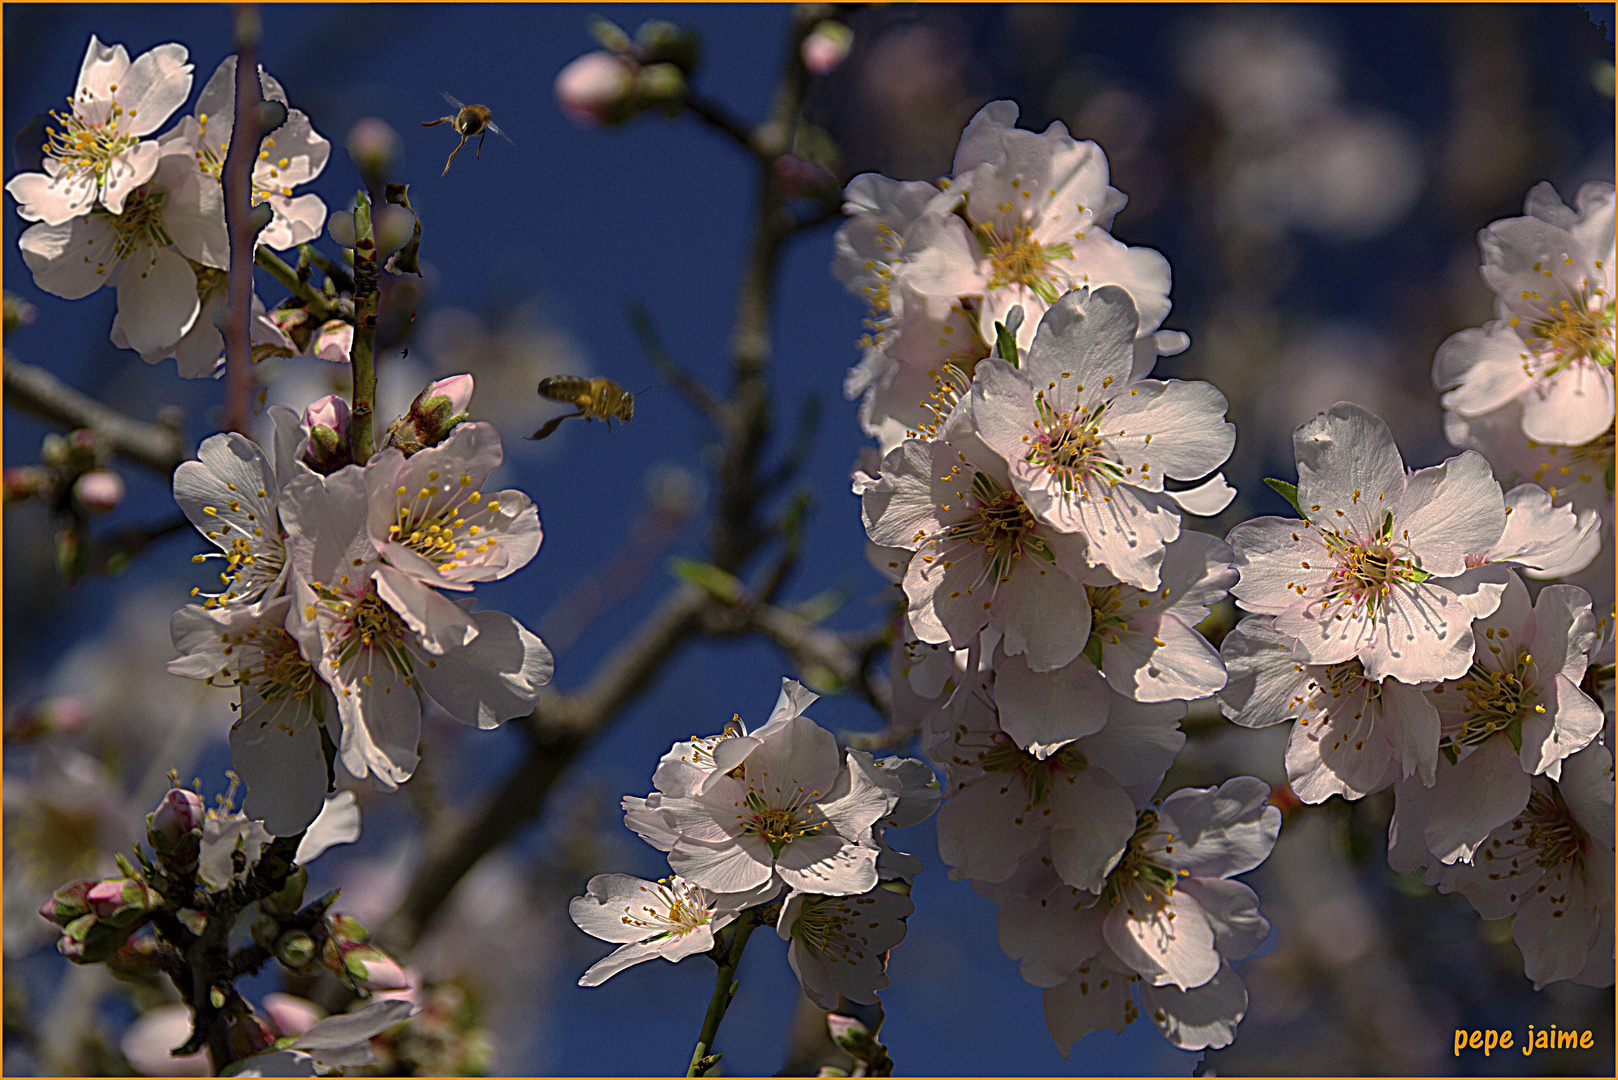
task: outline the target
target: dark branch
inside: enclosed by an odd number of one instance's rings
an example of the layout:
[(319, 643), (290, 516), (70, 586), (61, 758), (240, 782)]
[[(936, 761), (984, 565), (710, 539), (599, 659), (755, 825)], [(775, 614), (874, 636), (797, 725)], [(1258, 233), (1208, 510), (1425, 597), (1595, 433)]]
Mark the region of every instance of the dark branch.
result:
[(7, 356), (4, 362), (4, 396), (7, 404), (68, 429), (86, 428), (94, 431), (113, 452), (168, 477), (190, 454), (178, 428), (135, 420), (71, 388), (43, 368), (18, 362)]

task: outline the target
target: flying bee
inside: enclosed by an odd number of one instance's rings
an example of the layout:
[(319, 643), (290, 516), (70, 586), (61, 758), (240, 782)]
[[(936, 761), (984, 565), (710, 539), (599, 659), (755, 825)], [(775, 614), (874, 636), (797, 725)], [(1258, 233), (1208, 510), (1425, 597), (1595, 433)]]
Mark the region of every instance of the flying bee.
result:
[(490, 109), (482, 105), (465, 105), (446, 91), (441, 91), (442, 96), (459, 111), (453, 116), (446, 116), (432, 121), (422, 122), (422, 127), (431, 127), (450, 122), (454, 131), (461, 135), (461, 141), (448, 157), (443, 175), (447, 175), (452, 159), (471, 137), (478, 136), (477, 155), (480, 159), (482, 142), (488, 131), (492, 131), (511, 142), (510, 137), (492, 121)]
[(563, 420), (575, 417), (584, 417), (588, 422), (598, 417), (604, 419), (610, 432), (611, 420), (616, 418), (626, 423), (633, 419), (634, 395), (616, 383), (604, 377), (588, 378), (573, 376), (554, 376), (542, 379), (538, 385), (538, 392), (543, 398), (575, 406), (577, 412), (553, 418), (528, 438), (532, 440), (544, 439), (555, 431)]

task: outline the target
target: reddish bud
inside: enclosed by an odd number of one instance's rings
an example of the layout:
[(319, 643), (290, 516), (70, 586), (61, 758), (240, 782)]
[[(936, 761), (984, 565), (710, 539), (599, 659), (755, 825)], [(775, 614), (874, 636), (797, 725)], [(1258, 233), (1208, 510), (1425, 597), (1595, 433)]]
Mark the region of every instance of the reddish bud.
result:
[(800, 53), (805, 67), (812, 75), (823, 76), (836, 69), (848, 56), (853, 44), (853, 32), (846, 24), (833, 20), (824, 20), (815, 26), (802, 42)]
[(564, 67), (557, 77), (554, 86), (555, 97), (562, 111), (577, 123), (611, 125), (619, 123), (633, 114), (634, 71), (625, 60), (609, 52), (597, 51), (579, 57)]

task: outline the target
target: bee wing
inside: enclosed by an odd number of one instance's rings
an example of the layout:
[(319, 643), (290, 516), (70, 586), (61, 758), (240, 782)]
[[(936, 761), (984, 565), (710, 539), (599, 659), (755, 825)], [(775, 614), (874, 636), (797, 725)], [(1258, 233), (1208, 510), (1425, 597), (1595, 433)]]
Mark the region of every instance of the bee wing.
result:
[(499, 135), (514, 146), (517, 145), (498, 125), (491, 120), (487, 125), (488, 129)]
[(446, 91), (441, 91), (442, 97), (455, 108), (458, 110), (465, 108), (465, 105), (452, 95)]

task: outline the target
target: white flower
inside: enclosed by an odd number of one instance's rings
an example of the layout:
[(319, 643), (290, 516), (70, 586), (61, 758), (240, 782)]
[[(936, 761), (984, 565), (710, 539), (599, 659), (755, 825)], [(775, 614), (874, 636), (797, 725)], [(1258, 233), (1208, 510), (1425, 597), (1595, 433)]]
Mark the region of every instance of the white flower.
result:
[(418, 687), (458, 720), (487, 728), (529, 711), (554, 668), (548, 648), (515, 620), (503, 613), (471, 610), (471, 600), (456, 604), (414, 578), (381, 561), (366, 529), (370, 515), (364, 470), (352, 464), (325, 478), (303, 470), (284, 491), (281, 512), (293, 552), (293, 615), (316, 627), (321, 652), (311, 660), (336, 694), (342, 729), (339, 751), (344, 764), (357, 778), (372, 773), (389, 787), (406, 780), (414, 769), (420, 721)]
[(370, 507), (368, 525), (371, 542), (391, 566), (428, 585), (455, 590), (470, 590), (476, 582), (502, 579), (532, 560), (543, 538), (536, 508), (524, 493), (511, 490), (485, 496), (480, 485), (502, 461), (501, 438), (492, 425), (480, 421), (459, 424), (442, 443), (406, 457), (400, 449), (390, 448), (377, 453), (364, 468)]
[[(171, 355), (176, 358), (178, 374), (184, 378), (218, 377), (224, 371), (224, 338), (215, 319), (228, 309), (228, 275), (222, 271), (203, 266), (197, 273), (197, 288), (200, 305), (198, 315), (189, 328), (176, 341), (142, 352), (142, 360), (154, 365)], [(250, 342), (255, 360), (263, 354), (290, 355), (296, 350), (294, 344), (267, 315), (262, 301), (255, 292), (251, 299)], [(110, 337), (113, 344), (120, 348), (132, 348), (120, 316), (115, 314)]]
[(1299, 473), (1297, 502), (1306, 520), (1263, 517), (1236, 526), (1229, 536), (1241, 577), (1231, 591), (1248, 611), (1276, 616), (1275, 630), (1295, 641), (1295, 657), (1316, 665), (1361, 659), (1366, 678), (1377, 683), (1389, 676), (1411, 684), (1461, 676), (1472, 663), (1472, 620), (1489, 613), (1498, 603), (1498, 587), (1449, 586), (1442, 579), (1464, 573), (1468, 555), (1487, 551), (1500, 539), (1505, 523), (1503, 497), (1483, 458), (1469, 452), (1407, 475), (1387, 425), (1361, 407), (1344, 402), (1299, 427), (1294, 437)]
[(282, 589), (289, 561), (278, 509), (282, 487), (295, 473), (294, 454), (300, 438), (296, 413), (276, 405), (269, 410), (274, 426), (272, 461), (256, 443), (236, 433), (222, 433), (207, 438), (198, 450), (198, 460), (183, 462), (174, 473), (174, 498), (188, 518), (221, 552), (193, 557), (195, 563), (224, 557), (227, 568), (221, 572), (221, 591), (206, 595), (205, 607), (248, 606), (275, 597)]
[(104, 47), (93, 34), (81, 66), (69, 113), (51, 112), (61, 129), (48, 128), (43, 173), (17, 174), (5, 187), (19, 202), (19, 213), (26, 220), (57, 226), (88, 214), (98, 204), (114, 215), (124, 214), (126, 198), (158, 169), (159, 143), (142, 137), (151, 134), (182, 104), (190, 92), (193, 70), (184, 47), (173, 43), (156, 47), (131, 63), (123, 45)]
[(1470, 861), (1483, 838), (1518, 815), (1530, 798), (1532, 775), (1560, 776), (1562, 759), (1588, 744), (1602, 729), (1602, 709), (1579, 690), (1596, 639), (1588, 595), (1574, 586), (1547, 585), (1531, 607), (1525, 585), (1512, 573), (1498, 610), (1475, 625), (1479, 643), (1475, 662), (1464, 678), (1437, 686), (1427, 693), (1441, 720), (1440, 751), (1444, 756), (1429, 787), (1410, 780), (1398, 784), (1394, 827), (1399, 841), (1390, 843), (1390, 861), (1407, 869), (1428, 861), (1427, 851), (1441, 862)]
[(1570, 445), (1586, 443), (1612, 424), (1614, 413), (1614, 316), (1615, 308), (1614, 189), (1610, 183), (1586, 183), (1577, 194), (1577, 213), (1564, 205), (1548, 181), (1529, 191), (1523, 217), (1499, 220), (1480, 233), (1484, 278), (1497, 294), (1501, 318), (1479, 329), (1463, 330), (1446, 341), (1435, 358), (1433, 379), (1445, 393), (1442, 404), (1468, 418), (1491, 412), (1511, 402), (1521, 402), (1523, 432), (1536, 441)]
[(742, 910), (768, 901), (780, 890), (780, 883), (772, 880), (750, 892), (723, 895), (710, 892), (677, 876), (657, 883), (622, 874), (602, 874), (589, 879), (586, 895), (574, 898), (569, 905), (570, 918), (586, 933), (609, 942), (621, 943), (621, 947), (588, 969), (579, 981), (579, 986), (596, 986), (625, 968), (658, 957), (674, 962), (712, 950), (716, 932), (733, 921)]
[(892, 756), (878, 760), (865, 751), (848, 750), (849, 768), (862, 770), (869, 779), (888, 793), (892, 806), (888, 814), (873, 824), (872, 835), (880, 850), (877, 861), (879, 879), (911, 881), (923, 868), (921, 860), (913, 855), (896, 850), (887, 844), (884, 834), (888, 828), (904, 828), (922, 822), (937, 809), (942, 799), (943, 792), (932, 769), (919, 759)]
[[(723, 760), (693, 794), (662, 798), (660, 811), (669, 830), (677, 836), (669, 852), (670, 867), (688, 881), (716, 892), (740, 892), (758, 888), (776, 876), (795, 891), (844, 896), (866, 891), (876, 884), (878, 848), (871, 828), (894, 809), (894, 798), (859, 769), (848, 769), (830, 732), (798, 714), (758, 735), (734, 766)], [(722, 741), (715, 749), (716, 759), (726, 744)]]
[(233, 1069), (233, 1075), (245, 1077), (273, 1077), (327, 1075), (338, 1069), (359, 1067), (373, 1063), (377, 1060), (370, 1046), (370, 1038), (408, 1019), (414, 1013), (414, 1006), (407, 1000), (391, 999), (373, 1002), (352, 1012), (325, 1017), (285, 1046), (243, 1058)]
[(271, 835), (290, 836), (305, 830), (322, 810), (327, 790), (327, 772), (320, 734), (322, 725), (339, 714), (330, 689), (304, 654), (319, 655), (319, 643), (311, 637), (309, 625), (291, 615), (292, 597), (286, 595), (260, 605), (210, 609), (187, 604), (171, 620), (171, 634), (180, 657), (167, 665), (170, 673), (241, 688), (240, 712), (230, 731), (232, 765), (248, 788), (243, 812), (264, 822)]
[(1536, 776), (1527, 805), (1514, 819), (1494, 830), (1479, 848), (1472, 863), (1433, 867), (1422, 880), (1444, 892), (1462, 892), (1485, 920), (1513, 916), (1512, 935), (1523, 955), (1525, 973), (1539, 990), (1552, 981), (1566, 979), (1592, 986), (1610, 986), (1614, 979), (1612, 943), (1614, 807), (1612, 757), (1605, 747), (1595, 743), (1567, 759), (1560, 782)]
[(855, 1003), (874, 1004), (878, 999), (877, 992), (887, 986), (886, 953), (901, 942), (906, 932), (905, 920), (915, 909), (910, 897), (879, 886), (863, 894), (851, 896), (823, 896), (796, 892), (784, 903), (777, 926), (778, 936), (790, 942), (787, 958), (806, 995), (820, 1007), (829, 1010), (837, 1009), (839, 995)]
[(205, 179), (184, 147), (164, 147), (147, 181), (121, 199), (121, 213), (95, 208), (54, 223), (46, 221), (29, 227), (18, 241), (23, 258), (39, 288), (67, 299), (81, 299), (115, 278), (118, 292), (119, 325), (129, 346), (144, 355), (173, 347), (192, 326), (201, 308), (194, 264), (217, 269), (228, 269), (228, 244), (219, 187)]
[(1234, 427), (1224, 421), (1226, 399), (1207, 382), (1132, 380), (1136, 310), (1131, 295), (1112, 286), (1068, 293), (1047, 312), (1019, 369), (997, 359), (978, 364), (970, 398), (972, 418), (983, 441), (1006, 461), (1013, 485), (1037, 518), (1060, 531), (1084, 536), (1088, 565), (1105, 567), (1116, 579), (1143, 589), (1156, 589), (1164, 545), (1180, 534), (1179, 507), (1163, 493), (1164, 477), (1187, 480), (1207, 475), (1228, 457), (1234, 445)]
[(1006, 653), (1027, 656), (1029, 665), (1040, 672), (1062, 667), (1080, 655), (1090, 635), (1089, 605), (1084, 586), (1084, 540), (1079, 536), (1062, 533), (1038, 521), (1013, 486), (1004, 461), (980, 442), (958, 411), (949, 434), (935, 441), (907, 440), (884, 459), (881, 480), (864, 493), (862, 503), (867, 532), (877, 544), (913, 551), (904, 579), (909, 621), (920, 640), (966, 648), (987, 625), (1003, 635)]
[(1523, 483), (1506, 492), (1504, 498), (1507, 516), (1505, 529), (1500, 538), (1486, 553), (1468, 558), (1469, 563), (1481, 564), (1514, 563), (1529, 577), (1542, 579), (1563, 577), (1578, 572), (1590, 564), (1601, 547), (1601, 516), (1591, 509), (1578, 514), (1570, 505), (1554, 506), (1550, 492), (1534, 483)]
[(1126, 198), (1108, 185), (1107, 159), (1095, 142), (1075, 142), (1059, 122), (1040, 134), (1016, 128), (1017, 104), (1004, 100), (984, 106), (961, 135), (948, 199), (936, 200), (905, 234), (903, 249), (893, 276), (919, 293), (946, 302), (974, 296), (980, 335), (992, 344), (997, 322), (1006, 323), (1012, 307), (1021, 305), (1025, 315), (1017, 344), (1026, 348), (1043, 313), (1061, 295), (1079, 286), (1122, 285), (1133, 295), (1140, 310), (1140, 332), (1147, 335), (1161, 324), (1169, 309), (1170, 274), (1167, 260), (1151, 249), (1126, 247), (1106, 231)]
[(1269, 616), (1247, 616), (1225, 636), (1221, 646), (1230, 681), (1218, 695), (1223, 714), (1239, 725), (1256, 728), (1294, 719), (1286, 756), (1287, 777), (1293, 790), (1305, 803), (1319, 803), (1336, 793), (1351, 801), (1380, 790), (1400, 779), (1418, 774), (1422, 783), (1432, 784), (1437, 763), (1440, 721), (1431, 701), (1421, 692), (1426, 686), (1408, 686), (1394, 679), (1372, 682), (1357, 659), (1326, 665), (1307, 664), (1293, 658), (1291, 641), (1276, 631)]
[[(269, 202), (275, 214), (258, 238), (258, 242), (279, 251), (318, 238), (324, 227), (327, 207), (317, 195), (292, 196), (293, 188), (311, 181), (321, 173), (330, 155), (330, 142), (314, 131), (307, 115), (298, 109), (288, 109), (286, 120), (262, 141), (252, 175), (251, 204)], [(237, 58), (233, 54), (224, 60), (201, 91), (192, 116), (185, 117), (176, 131), (163, 140), (182, 139), (191, 147), (201, 171), (220, 181), (234, 123)], [(278, 81), (259, 68), (262, 98), (285, 105), (288, 98)]]
[(1130, 789), (1153, 791), (1185, 741), (1177, 726), (1185, 707), (1179, 703), (1141, 704), (1114, 695), (1103, 726), (1060, 743), (1039, 757), (1023, 749), (1001, 728), (983, 681), (957, 692), (958, 707), (943, 714), (948, 728), (926, 732), (925, 752), (946, 767), (945, 801), (937, 821), (940, 857), (953, 868), (951, 875), (994, 884), (1011, 878), (1023, 858), (1048, 841), (1054, 870), (1068, 885), (1099, 893), (1107, 874), (1119, 860), (1136, 825), (1136, 804)]

